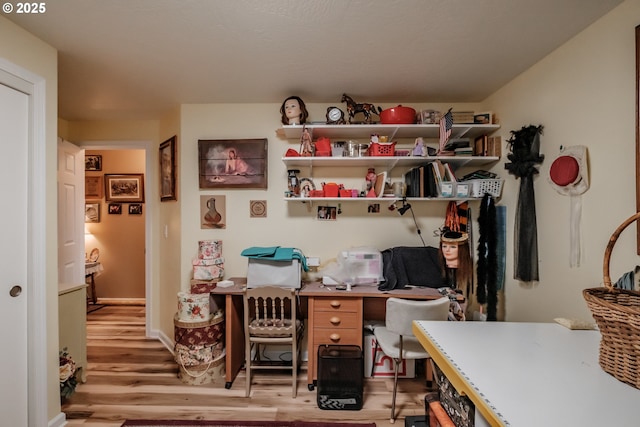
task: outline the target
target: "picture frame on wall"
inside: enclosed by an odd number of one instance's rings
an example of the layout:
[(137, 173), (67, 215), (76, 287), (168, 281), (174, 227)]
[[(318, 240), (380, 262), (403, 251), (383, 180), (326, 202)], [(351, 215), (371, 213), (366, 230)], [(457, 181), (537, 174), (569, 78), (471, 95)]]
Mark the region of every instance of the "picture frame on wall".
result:
[(118, 215), (122, 213), (122, 205), (118, 203), (110, 203), (108, 206), (108, 212), (110, 215), (113, 214), (118, 214)]
[(129, 215), (141, 215), (142, 213), (142, 204), (129, 204), (129, 206), (128, 211)]
[(176, 193), (176, 181), (177, 177), (176, 172), (176, 143), (177, 137), (173, 136), (161, 144), (159, 148), (160, 168), (160, 198), (161, 202), (168, 201), (177, 200)]
[(267, 139), (262, 137), (257, 139), (234, 139), (198, 140), (199, 189), (236, 188), (248, 188), (267, 189)]
[(85, 176), (85, 199), (101, 199), (103, 194), (102, 176)]
[(101, 171), (102, 169), (102, 155), (85, 155), (85, 171)]
[(85, 223), (100, 223), (100, 203), (85, 203)]
[(124, 203), (144, 203), (144, 174), (105, 174), (105, 200), (108, 201)]

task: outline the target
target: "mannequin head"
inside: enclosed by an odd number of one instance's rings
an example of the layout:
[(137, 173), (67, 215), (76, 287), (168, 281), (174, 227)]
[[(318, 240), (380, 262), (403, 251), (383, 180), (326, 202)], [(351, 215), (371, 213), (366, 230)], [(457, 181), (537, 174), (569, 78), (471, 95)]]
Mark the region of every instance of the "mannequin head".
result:
[(308, 117), (308, 113), (305, 105), (301, 98), (297, 96), (289, 96), (283, 103), (280, 110), (282, 116), (281, 118), (282, 124), (287, 125), (300, 124), (304, 124)]
[(440, 245), (440, 256), (441, 262), (445, 275), (451, 269), (455, 269), (456, 287), (464, 290), (471, 282), (473, 272), (473, 268), (469, 245), (469, 237), (467, 233), (447, 231), (441, 234)]

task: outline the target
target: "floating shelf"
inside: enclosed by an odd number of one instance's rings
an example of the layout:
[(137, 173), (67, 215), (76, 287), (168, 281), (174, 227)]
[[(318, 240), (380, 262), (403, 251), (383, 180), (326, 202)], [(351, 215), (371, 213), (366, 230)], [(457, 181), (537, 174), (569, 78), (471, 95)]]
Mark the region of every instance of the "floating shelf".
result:
[[(362, 138), (369, 138), (370, 134), (386, 135), (391, 140), (405, 138), (439, 138), (440, 124), (391, 125), (387, 124), (372, 124), (368, 125), (360, 124), (331, 125), (319, 124), (309, 124), (305, 126), (309, 131), (313, 139), (321, 137), (344, 140)], [(451, 138), (468, 138), (472, 140), (479, 136), (491, 134), (501, 127), (496, 124), (453, 124)], [(285, 125), (275, 132), (288, 140), (300, 141), (303, 125)]]
[(499, 160), (499, 157), (487, 156), (449, 156), (429, 157), (407, 156), (367, 156), (365, 157), (283, 157), (282, 160), (288, 168), (298, 167), (381, 167), (389, 170), (397, 166), (408, 167), (415, 167), (436, 160), (448, 163), (455, 169), (469, 164), (474, 165), (483, 165), (493, 163)]

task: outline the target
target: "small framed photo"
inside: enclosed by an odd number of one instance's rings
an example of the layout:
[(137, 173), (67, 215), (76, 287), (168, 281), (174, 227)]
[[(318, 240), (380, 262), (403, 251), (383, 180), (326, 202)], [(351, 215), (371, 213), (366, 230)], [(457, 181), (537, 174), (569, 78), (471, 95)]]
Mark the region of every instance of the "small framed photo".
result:
[(102, 169), (102, 155), (85, 155), (85, 171), (101, 171)]
[(176, 149), (176, 137), (175, 135), (161, 144), (159, 149), (160, 151), (160, 196), (161, 202), (175, 200), (177, 200), (176, 193), (176, 161), (175, 157)]
[(100, 222), (100, 203), (85, 203), (85, 223), (96, 223)]
[(337, 208), (333, 206), (318, 206), (317, 215), (317, 219), (323, 221), (327, 221), (336, 220), (337, 218)]
[(122, 212), (122, 205), (118, 203), (110, 203), (108, 206), (108, 213), (111, 214), (121, 214)]
[(125, 203), (144, 203), (144, 174), (105, 174), (105, 200), (109, 201)]
[(142, 213), (142, 204), (129, 204), (129, 209), (128, 211), (129, 215), (141, 215)]
[(474, 113), (474, 124), (492, 124), (493, 122), (493, 114), (490, 112), (483, 112), (481, 113)]
[(102, 176), (85, 176), (85, 199), (102, 199), (103, 191)]

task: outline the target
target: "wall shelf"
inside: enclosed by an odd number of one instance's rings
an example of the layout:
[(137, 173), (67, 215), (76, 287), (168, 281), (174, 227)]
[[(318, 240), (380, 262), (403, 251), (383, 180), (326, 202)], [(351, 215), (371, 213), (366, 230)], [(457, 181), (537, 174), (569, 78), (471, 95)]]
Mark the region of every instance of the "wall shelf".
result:
[(499, 160), (499, 157), (487, 156), (445, 156), (429, 157), (407, 156), (368, 156), (364, 157), (283, 157), (282, 160), (288, 169), (296, 167), (379, 167), (389, 170), (395, 167), (415, 167), (436, 160), (451, 164), (454, 169), (467, 165), (474, 165), (478, 166), (493, 163)]
[[(361, 202), (376, 203), (397, 202), (402, 201), (403, 198), (399, 197), (378, 197), (374, 198), (370, 197), (342, 197), (344, 198), (336, 197), (285, 197), (284, 200), (288, 202), (303, 202), (301, 203), (309, 202), (313, 203), (314, 202)], [(439, 202), (475, 200), (481, 200), (481, 198), (467, 197), (460, 198), (454, 197), (444, 197), (422, 198), (410, 197), (405, 199), (407, 202), (418, 201)]]
[[(308, 124), (306, 127), (314, 140), (320, 137), (326, 137), (333, 140), (337, 139), (344, 140), (362, 138), (369, 138), (370, 134), (387, 135), (390, 140), (405, 138), (438, 138), (440, 126), (436, 124), (395, 125), (383, 124), (348, 124), (342, 125)], [(491, 134), (501, 127), (496, 124), (453, 124), (451, 138), (468, 138), (472, 140), (479, 136)], [(300, 141), (303, 125), (284, 125), (275, 132), (284, 138), (296, 141)]]

